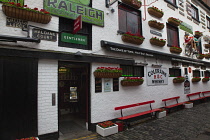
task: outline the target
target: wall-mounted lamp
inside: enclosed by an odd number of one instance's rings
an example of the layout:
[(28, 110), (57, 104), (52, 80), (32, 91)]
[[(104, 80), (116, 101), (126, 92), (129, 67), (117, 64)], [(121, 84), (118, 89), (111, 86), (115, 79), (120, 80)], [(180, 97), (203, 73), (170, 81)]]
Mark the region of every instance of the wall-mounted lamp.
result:
[(143, 66), (147, 66), (149, 64), (146, 62), (136, 62), (135, 65)]
[(153, 64), (150, 66), (158, 68), (163, 66), (162, 65), (158, 64)]

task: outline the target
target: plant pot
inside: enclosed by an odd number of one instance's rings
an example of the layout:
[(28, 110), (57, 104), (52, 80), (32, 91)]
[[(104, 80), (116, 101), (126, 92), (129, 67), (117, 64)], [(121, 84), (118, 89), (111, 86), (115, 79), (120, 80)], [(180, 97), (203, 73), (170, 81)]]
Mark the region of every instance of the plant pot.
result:
[(35, 22), (45, 24), (49, 23), (51, 20), (51, 15), (42, 14), (37, 12), (25, 10), (26, 9), (20, 9), (15, 7), (4, 5), (2, 5), (2, 9), (4, 13), (6, 16), (18, 19), (22, 19), (23, 20)]
[(201, 59), (205, 58), (204, 57), (203, 55), (200, 55), (196, 58)]
[(158, 18), (162, 18), (163, 17), (163, 13), (159, 12), (154, 9), (150, 7), (149, 6), (148, 11), (149, 14)]
[(136, 9), (139, 9), (141, 7), (141, 3), (138, 2), (138, 0), (122, 0), (123, 3), (127, 4)]
[(116, 125), (111, 127), (105, 128), (103, 128), (97, 125), (96, 126), (96, 132), (102, 136), (104, 136), (102, 137), (108, 136), (112, 134), (118, 133), (118, 125), (114, 124)]
[(210, 44), (204, 44), (205, 48), (210, 48)]
[(192, 108), (193, 107), (193, 103), (189, 103), (191, 104), (184, 104), (185, 108)]
[(133, 37), (132, 36), (122, 35), (122, 37), (121, 37), (124, 42), (130, 43), (138, 45), (142, 44), (144, 40)]
[(158, 24), (157, 22), (153, 21), (149, 21), (148, 24), (149, 26), (155, 28), (159, 30), (162, 30), (164, 28), (164, 24)]
[(171, 53), (175, 53), (179, 54), (183, 51), (181, 50), (170, 47), (170, 51)]
[(201, 78), (199, 79), (194, 79), (194, 78), (190, 81), (194, 82), (198, 82), (202, 79)]
[(210, 59), (210, 54), (204, 54), (204, 57), (208, 59), (209, 57)]
[(153, 39), (150, 39), (150, 43), (153, 45), (159, 46), (162, 47), (164, 46), (166, 42), (161, 41)]
[(185, 81), (185, 79), (173, 79), (173, 83), (181, 83)]
[(210, 80), (206, 78), (204, 78), (203, 77), (202, 82), (208, 82)]
[(123, 81), (122, 79), (121, 84), (123, 86), (138, 86), (144, 83), (143, 82), (143, 81), (132, 82), (130, 81)]
[(114, 73), (108, 72), (94, 72), (94, 76), (97, 78), (118, 78), (123, 74), (121, 73), (117, 73), (119, 72)]
[(201, 37), (203, 35), (201, 33), (197, 32), (195, 32), (195, 36), (197, 37)]
[(178, 22), (170, 18), (168, 19), (168, 23), (169, 23), (175, 26), (179, 26), (180, 24), (180, 22)]
[(158, 118), (162, 118), (166, 116), (167, 112), (166, 111), (162, 111), (160, 112), (155, 112), (157, 113), (156, 116)]

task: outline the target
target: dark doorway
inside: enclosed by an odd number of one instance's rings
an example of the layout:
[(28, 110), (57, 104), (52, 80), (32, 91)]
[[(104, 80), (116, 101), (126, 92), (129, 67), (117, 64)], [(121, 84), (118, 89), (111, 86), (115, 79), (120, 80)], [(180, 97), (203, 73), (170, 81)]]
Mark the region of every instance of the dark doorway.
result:
[(38, 60), (30, 58), (10, 57), (0, 57), (0, 140), (13, 140), (27, 137), (36, 136), (38, 135), (37, 122), (37, 86), (38, 64)]
[(88, 99), (89, 101), (89, 64), (85, 63), (63, 62), (59, 62), (59, 67), (58, 71), (59, 75), (58, 77), (59, 79), (58, 83), (59, 87), (58, 91), (59, 95), (59, 129), (60, 137), (64, 136), (69, 137), (67, 135), (72, 136), (68, 138), (74, 138), (78, 137), (84, 133), (84, 134), (88, 134), (87, 127), (86, 127), (89, 121), (88, 112), (89, 104)]

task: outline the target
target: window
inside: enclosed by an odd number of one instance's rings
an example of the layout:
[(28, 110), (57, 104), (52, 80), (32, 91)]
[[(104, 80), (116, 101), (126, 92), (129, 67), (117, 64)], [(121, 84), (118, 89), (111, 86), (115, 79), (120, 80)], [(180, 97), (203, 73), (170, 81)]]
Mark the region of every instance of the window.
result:
[(210, 18), (208, 17), (206, 17), (207, 21), (207, 28), (209, 28), (210, 30)]
[(165, 0), (165, 2), (166, 2), (176, 7), (177, 7), (176, 4), (176, 0)]
[(198, 21), (199, 21), (198, 10), (195, 6), (191, 5), (191, 14), (192, 18)]
[(172, 77), (176, 77), (181, 76), (181, 69), (179, 69), (169, 68), (169, 76)]
[(168, 46), (171, 46), (169, 47), (174, 46), (179, 46), (179, 39), (178, 32), (178, 28), (173, 26), (169, 24), (167, 24), (167, 40)]
[(193, 77), (200, 77), (201, 75), (199, 70), (193, 70)]
[(210, 77), (210, 72), (208, 71), (204, 71), (204, 77)]
[(122, 76), (125, 77), (144, 77), (144, 67), (142, 66), (134, 66), (124, 65), (119, 66), (123, 69)]
[(142, 34), (141, 27), (141, 18), (140, 14), (141, 15), (140, 11), (125, 7), (122, 3), (121, 5), (119, 5), (118, 13), (119, 19), (119, 32), (125, 33), (126, 32), (131, 32), (133, 34), (140, 34), (140, 35)]
[[(73, 31), (73, 28), (74, 20), (65, 18), (59, 17), (59, 30), (61, 33), (59, 33), (59, 39), (58, 46), (62, 47), (66, 47), (73, 48), (89, 50), (92, 49), (92, 43), (91, 45), (92, 39), (92, 25), (87, 23), (85, 23), (83, 22), (82, 28), (81, 30), (77, 32), (78, 37), (78, 41), (79, 39), (80, 41), (81, 42), (73, 40), (69, 42), (70, 39)], [(70, 33), (70, 37), (66, 37), (68, 41), (61, 41), (61, 37), (62, 33), (66, 33), (69, 35)], [(87, 41), (87, 45), (83, 44), (85, 41), (83, 40), (85, 40)], [(86, 38), (88, 39), (83, 39)]]

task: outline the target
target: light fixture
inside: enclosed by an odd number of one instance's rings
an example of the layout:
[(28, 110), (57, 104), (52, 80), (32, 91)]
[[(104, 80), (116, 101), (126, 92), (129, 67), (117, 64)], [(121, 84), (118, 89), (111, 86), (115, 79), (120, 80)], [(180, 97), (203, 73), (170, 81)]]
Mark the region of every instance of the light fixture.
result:
[(75, 54), (75, 56), (82, 56), (82, 53), (79, 51), (78, 50)]
[(135, 62), (135, 65), (143, 66), (147, 66), (149, 64), (146, 62)]
[(150, 66), (154, 67), (159, 68), (157, 67), (162, 67), (162, 65), (158, 64), (153, 64)]

